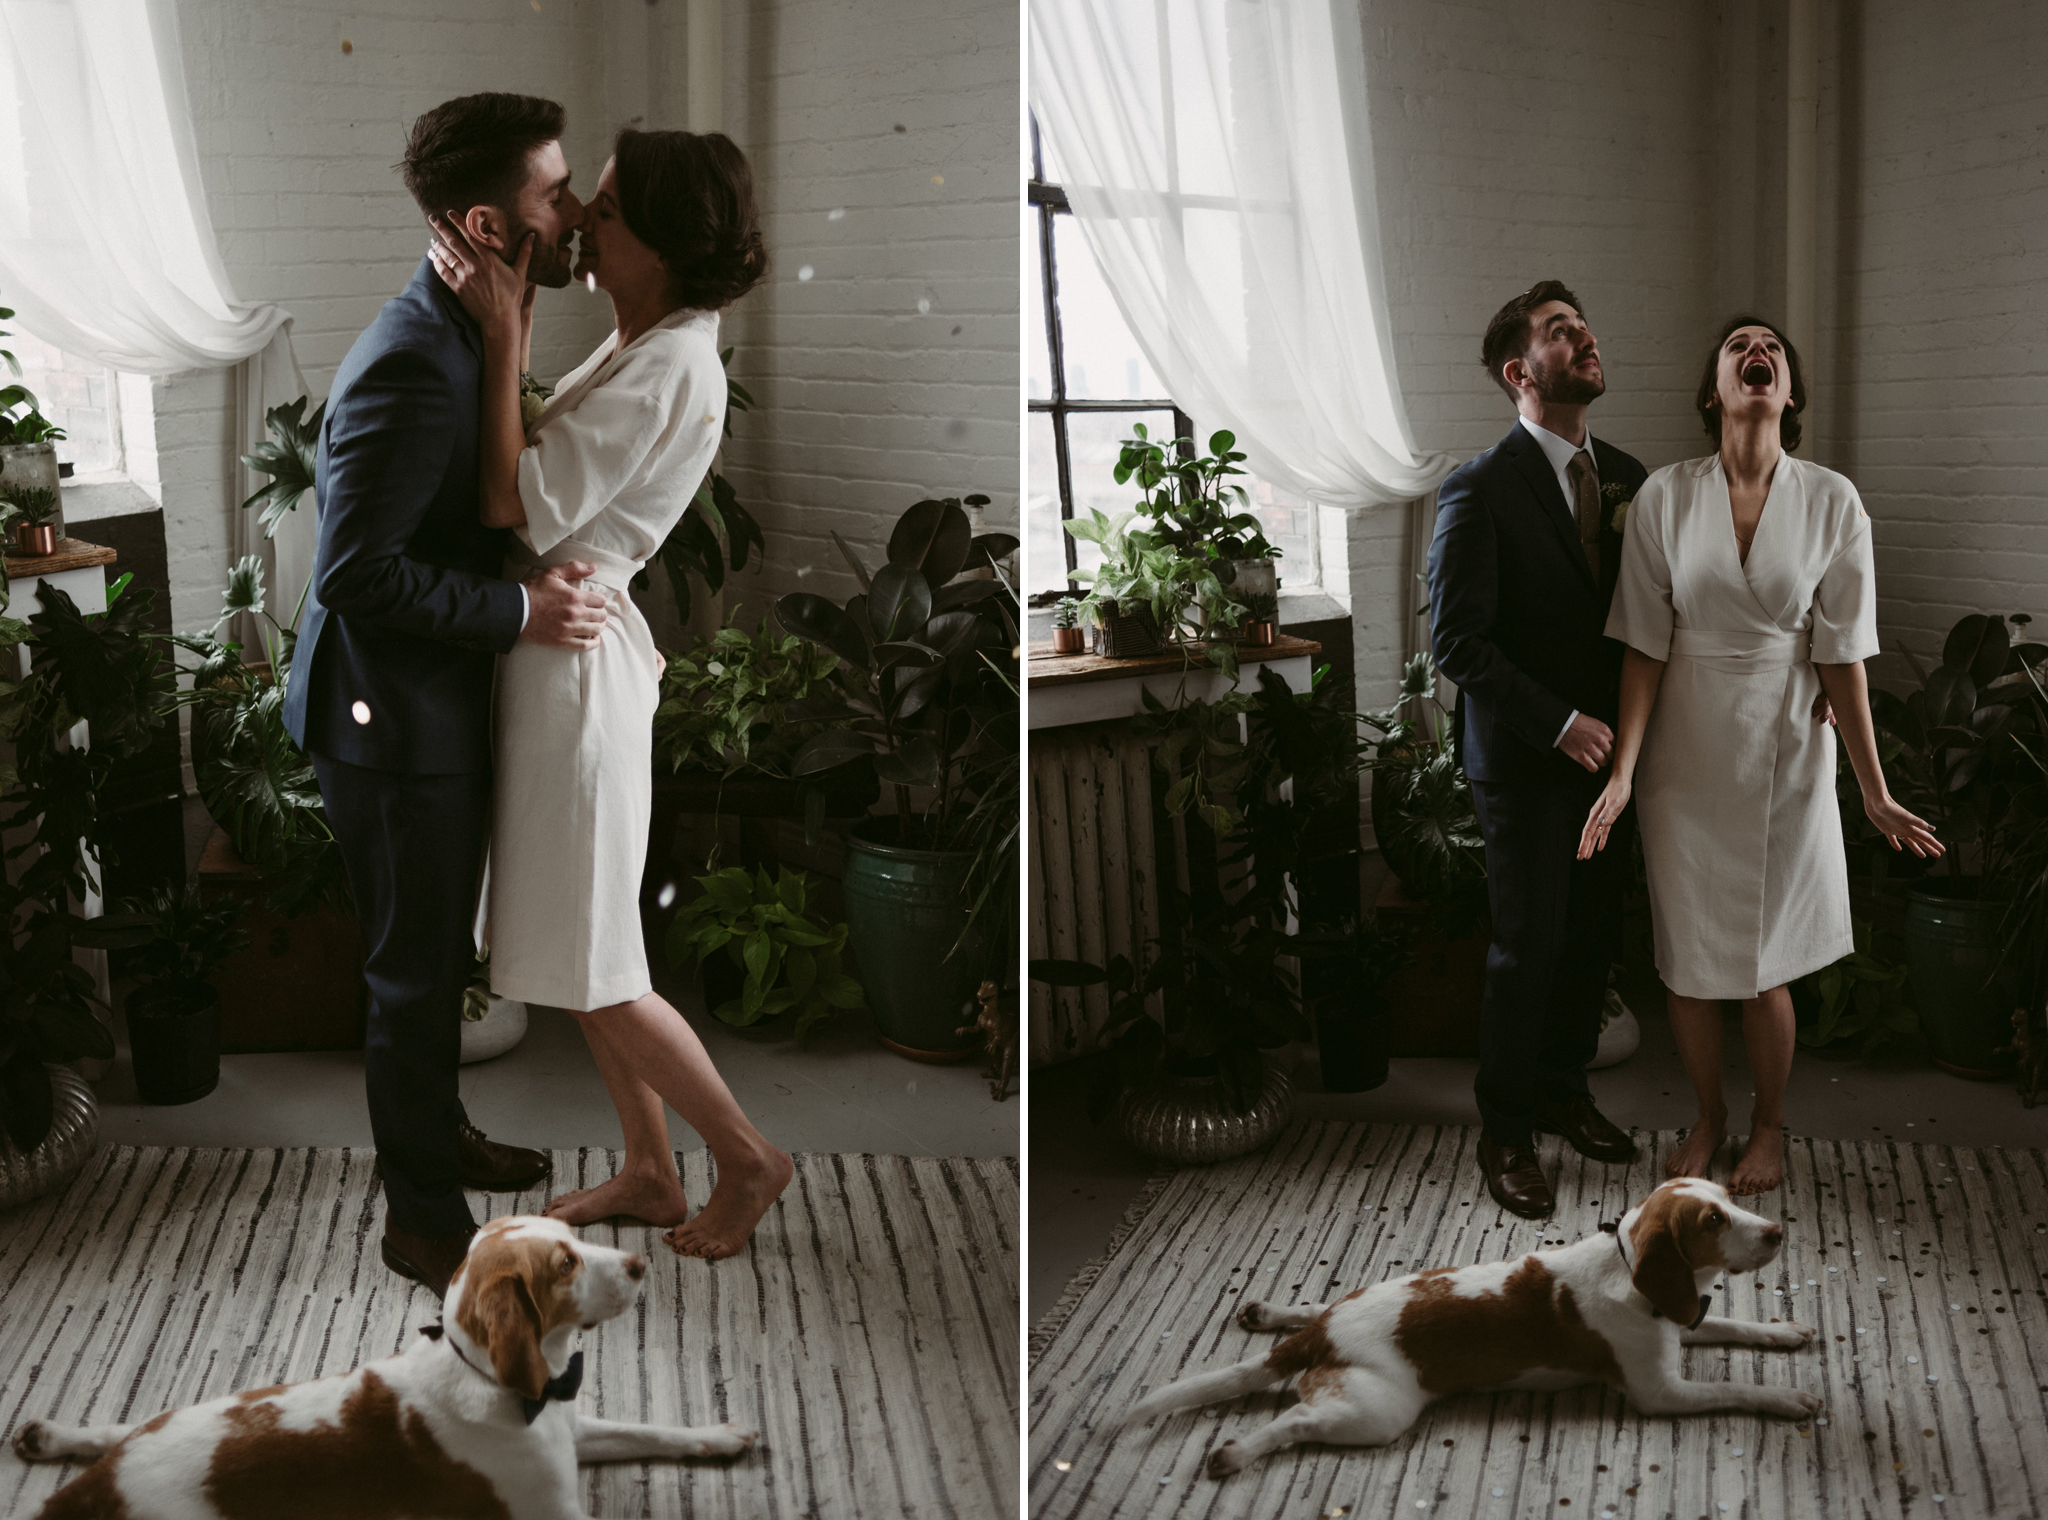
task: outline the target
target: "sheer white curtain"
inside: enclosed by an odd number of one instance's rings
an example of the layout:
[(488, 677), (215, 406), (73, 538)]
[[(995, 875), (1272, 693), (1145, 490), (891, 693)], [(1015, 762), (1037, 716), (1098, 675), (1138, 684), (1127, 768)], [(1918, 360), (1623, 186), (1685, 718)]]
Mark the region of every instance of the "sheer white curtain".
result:
[[(125, 371), (152, 375), (237, 365), (238, 453), (263, 438), (262, 411), (304, 392), (289, 340), (290, 315), (279, 305), (239, 301), (220, 259), (203, 193), (172, 0), (0, 0), (0, 304), (16, 309), (18, 326), (57, 347)], [(305, 505), (279, 530), (271, 593), (289, 609), (311, 567), (312, 513)], [(237, 554), (252, 548), (256, 525), (230, 503)], [(260, 481), (238, 470), (236, 503)]]
[[(1354, 0), (1031, 0), (1029, 98), (1072, 208), (1139, 345), (1202, 436), (1227, 425), (1258, 475), (1328, 506), (1354, 508), (1408, 501), (1427, 493), (1454, 465), (1449, 455), (1417, 453), (1409, 433), (1388, 339)], [(1353, 70), (1348, 100), (1339, 69)]]

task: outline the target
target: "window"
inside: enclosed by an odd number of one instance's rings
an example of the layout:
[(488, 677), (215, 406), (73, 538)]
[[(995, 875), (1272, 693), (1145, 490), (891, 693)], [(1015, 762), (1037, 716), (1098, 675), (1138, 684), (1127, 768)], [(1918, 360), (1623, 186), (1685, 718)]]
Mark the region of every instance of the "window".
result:
[(68, 436), (56, 444), (60, 458), (71, 463), (78, 475), (120, 469), (123, 463), (120, 420), (120, 376), (108, 367), (61, 351), (16, 328), (0, 344), (13, 352), (21, 365), (20, 383), (37, 398), (37, 409)]
[[(1027, 550), (1033, 600), (1039, 605), (1073, 588), (1068, 572), (1091, 566), (1099, 556), (1094, 544), (1078, 543), (1060, 529), (1063, 522), (1094, 508), (1110, 516), (1135, 504), (1136, 488), (1116, 485), (1112, 474), (1122, 441), (1141, 422), (1154, 440), (1170, 436), (1206, 443), (1207, 433), (1171, 399), (1134, 340), (1070, 209), (1057, 164), (1052, 163), (1032, 120), (1025, 241), (1029, 251), (1032, 330), (1027, 402)], [(1317, 547), (1312, 503), (1248, 475), (1243, 480), (1269, 539), (1282, 552), (1281, 577), (1290, 590), (1316, 583)]]

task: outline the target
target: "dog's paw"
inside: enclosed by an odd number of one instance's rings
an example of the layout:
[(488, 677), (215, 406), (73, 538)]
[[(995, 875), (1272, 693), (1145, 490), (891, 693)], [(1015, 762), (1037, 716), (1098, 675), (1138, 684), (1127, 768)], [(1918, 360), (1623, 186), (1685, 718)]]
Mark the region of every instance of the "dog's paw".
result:
[(1760, 1412), (1771, 1413), (1794, 1419), (1804, 1419), (1816, 1414), (1824, 1408), (1824, 1402), (1819, 1396), (1794, 1388), (1760, 1390), (1768, 1396), (1759, 1402)]
[(1781, 1347), (1800, 1347), (1811, 1343), (1818, 1331), (1813, 1327), (1795, 1322), (1788, 1322), (1775, 1326), (1768, 1327), (1770, 1334), (1765, 1344)]
[(45, 1460), (49, 1452), (48, 1431), (44, 1421), (37, 1419), (31, 1419), (22, 1423), (13, 1433), (12, 1442), (16, 1455), (25, 1461)]
[(705, 1454), (709, 1456), (726, 1457), (738, 1456), (752, 1449), (760, 1439), (760, 1431), (728, 1423), (712, 1429), (705, 1439)]
[(1220, 1479), (1240, 1471), (1246, 1463), (1242, 1449), (1236, 1440), (1231, 1440), (1212, 1450), (1206, 1465), (1206, 1475), (1213, 1479)]
[(1267, 1330), (1273, 1328), (1273, 1321), (1269, 1319), (1267, 1307), (1263, 1301), (1252, 1301), (1241, 1306), (1237, 1315), (1237, 1323), (1243, 1330), (1255, 1332)]

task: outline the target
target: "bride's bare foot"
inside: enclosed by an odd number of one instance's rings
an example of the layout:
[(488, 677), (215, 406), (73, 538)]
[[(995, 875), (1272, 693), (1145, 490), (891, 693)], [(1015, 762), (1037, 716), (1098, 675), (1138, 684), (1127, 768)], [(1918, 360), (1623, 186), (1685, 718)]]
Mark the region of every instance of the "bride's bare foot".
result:
[(1689, 1176), (1709, 1178), (1711, 1164), (1724, 1139), (1724, 1121), (1701, 1120), (1695, 1123), (1678, 1148), (1667, 1160), (1665, 1167), (1667, 1177), (1675, 1178)]
[(1783, 1182), (1784, 1155), (1782, 1126), (1753, 1123), (1743, 1154), (1729, 1183), (1728, 1190), (1733, 1195), (1754, 1195), (1777, 1189)]
[(672, 1174), (663, 1179), (639, 1173), (622, 1173), (596, 1187), (559, 1194), (546, 1205), (546, 1215), (576, 1227), (618, 1218), (657, 1227), (679, 1225), (688, 1215), (688, 1204), (679, 1178)]
[(720, 1166), (716, 1183), (707, 1205), (688, 1223), (680, 1223), (662, 1238), (679, 1254), (713, 1260), (735, 1255), (744, 1247), (757, 1224), (794, 1175), (791, 1157), (770, 1145), (746, 1165)]

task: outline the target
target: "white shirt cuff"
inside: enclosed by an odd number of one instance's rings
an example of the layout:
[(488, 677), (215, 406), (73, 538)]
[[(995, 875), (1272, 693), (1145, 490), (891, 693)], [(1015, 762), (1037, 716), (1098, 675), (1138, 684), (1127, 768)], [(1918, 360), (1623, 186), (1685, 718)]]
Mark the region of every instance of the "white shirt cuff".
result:
[(519, 632), (523, 633), (529, 619), (531, 610), (530, 594), (524, 583), (520, 583), (519, 587), (522, 598), (522, 614)]
[(1553, 742), (1553, 748), (1560, 747), (1563, 739), (1570, 730), (1573, 723), (1580, 714), (1578, 710), (1573, 710)]

